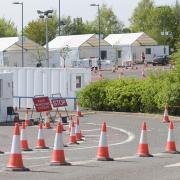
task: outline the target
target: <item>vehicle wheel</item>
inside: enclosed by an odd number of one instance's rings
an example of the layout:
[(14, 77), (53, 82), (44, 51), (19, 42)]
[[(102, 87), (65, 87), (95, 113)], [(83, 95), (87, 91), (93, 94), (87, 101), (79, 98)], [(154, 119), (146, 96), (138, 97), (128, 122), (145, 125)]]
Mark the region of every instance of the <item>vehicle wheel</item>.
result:
[(155, 62), (154, 64), (153, 62), (153, 66), (156, 66)]

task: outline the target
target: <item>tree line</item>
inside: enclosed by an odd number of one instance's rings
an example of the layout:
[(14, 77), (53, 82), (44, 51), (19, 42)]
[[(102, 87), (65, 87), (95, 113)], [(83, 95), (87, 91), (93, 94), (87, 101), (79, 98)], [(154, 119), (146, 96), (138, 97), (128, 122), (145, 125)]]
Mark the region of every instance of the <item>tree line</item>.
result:
[[(142, 31), (146, 33), (156, 40), (160, 44), (165, 44), (169, 45), (172, 50), (175, 49), (177, 41), (180, 41), (180, 6), (178, 0), (176, 0), (175, 4), (171, 6), (156, 6), (153, 0), (141, 0), (138, 4), (129, 20), (130, 22), (130, 27), (125, 27), (122, 21), (118, 19), (118, 18), (113, 11), (113, 9), (104, 4), (100, 7), (101, 27), (101, 33), (105, 37), (109, 34), (136, 32)], [(69, 16), (61, 18), (61, 35), (73, 35), (82, 34), (97, 33), (99, 32), (98, 19), (98, 13), (93, 21), (83, 21), (82, 17), (74, 18)], [(24, 32), (25, 36), (38, 43), (44, 46), (45, 42), (45, 24), (44, 20), (38, 18), (29, 22), (24, 28)], [(0, 18), (0, 37), (7, 37), (14, 36), (18, 35), (16, 26), (11, 20), (7, 20), (4, 18)], [(54, 12), (52, 18), (48, 20), (49, 40), (53, 39), (57, 36), (58, 32), (58, 17), (56, 12)]]

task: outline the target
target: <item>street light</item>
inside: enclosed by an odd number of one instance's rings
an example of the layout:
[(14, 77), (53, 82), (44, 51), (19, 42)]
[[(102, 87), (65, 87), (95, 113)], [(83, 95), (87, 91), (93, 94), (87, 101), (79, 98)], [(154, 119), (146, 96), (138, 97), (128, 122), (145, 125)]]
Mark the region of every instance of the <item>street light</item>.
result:
[(13, 4), (17, 5), (21, 5), (22, 9), (22, 37), (21, 41), (22, 45), (21, 44), (22, 48), (22, 67), (24, 67), (24, 52), (23, 51), (24, 47), (24, 43), (23, 40), (24, 42), (23, 38), (24, 34), (23, 29), (23, 9), (24, 7), (23, 2), (13, 2)]
[[(162, 19), (163, 23), (163, 31), (161, 33), (162, 36), (164, 36), (163, 40), (163, 44), (164, 48), (163, 47), (164, 55), (166, 54), (166, 49), (165, 45), (166, 37), (168, 34), (168, 32), (166, 30), (166, 18), (165, 14), (163, 14), (162, 18), (163, 16), (163, 21)], [(164, 13), (165, 13), (165, 7), (163, 6), (158, 6), (160, 7), (156, 7), (160, 9), (163, 8), (164, 9)]]
[(46, 29), (46, 55), (47, 67), (49, 67), (49, 53), (48, 38), (48, 18), (52, 18), (52, 16), (53, 10), (49, 10), (43, 11), (37, 10), (37, 14), (38, 13), (40, 18), (44, 19), (45, 17)]
[(60, 3), (61, 5), (60, 0), (59, 1), (59, 19), (58, 23), (59, 29), (58, 28), (59, 32), (59, 37), (61, 33), (61, 23), (60, 10), (60, 5), (61, 7)]
[(100, 41), (101, 36), (100, 38), (101, 35), (100, 32), (101, 34), (100, 23), (100, 5), (98, 4), (90, 4), (90, 6), (94, 6), (98, 7), (98, 12), (99, 22), (98, 20), (99, 28), (99, 51), (98, 64), (100, 70), (101, 68), (101, 54)]

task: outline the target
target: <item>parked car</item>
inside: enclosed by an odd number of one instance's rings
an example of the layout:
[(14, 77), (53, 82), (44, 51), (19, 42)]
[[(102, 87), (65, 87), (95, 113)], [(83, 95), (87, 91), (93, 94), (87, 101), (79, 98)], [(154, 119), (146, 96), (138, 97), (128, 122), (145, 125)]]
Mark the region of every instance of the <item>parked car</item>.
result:
[(154, 57), (152, 62), (153, 66), (158, 65), (158, 64), (165, 65), (169, 63), (169, 57), (166, 55), (162, 55)]

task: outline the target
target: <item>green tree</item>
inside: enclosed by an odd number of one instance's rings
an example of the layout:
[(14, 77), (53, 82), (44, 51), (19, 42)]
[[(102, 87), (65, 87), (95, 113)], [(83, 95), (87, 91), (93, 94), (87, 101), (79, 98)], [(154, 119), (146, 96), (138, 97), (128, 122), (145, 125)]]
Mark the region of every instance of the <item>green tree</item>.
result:
[(66, 63), (65, 62), (68, 57), (69, 57), (69, 53), (71, 50), (67, 44), (66, 46), (60, 49), (60, 56), (63, 60), (63, 67), (65, 68), (66, 67)]
[(141, 0), (138, 4), (138, 5), (134, 10), (132, 17), (130, 18), (131, 26), (130, 26), (132, 31), (134, 32), (141, 31), (145, 31), (149, 29), (150, 28), (151, 30), (152, 22), (152, 18), (151, 20), (152, 14), (152, 12), (154, 8), (154, 4), (153, 0)]
[(138, 5), (135, 9), (133, 14), (131, 18), (130, 19), (131, 24), (130, 27), (133, 33), (134, 32), (142, 31), (146, 33), (156, 40), (159, 44), (166, 44), (173, 48), (175, 47), (175, 44), (180, 33), (179, 29), (179, 13), (178, 8), (179, 10), (178, 0), (177, 2), (175, 6), (175, 7), (166, 6), (156, 7), (154, 5), (154, 1), (152, 0), (141, 0)]
[(16, 28), (14, 24), (11, 20), (7, 20), (4, 18), (0, 18), (0, 37), (10, 37), (17, 36), (17, 32)]
[[(42, 45), (44, 45), (46, 41), (46, 36), (45, 31), (46, 33), (45, 23), (44, 19), (38, 19), (30, 22), (28, 24), (25, 28), (24, 31), (25, 36), (26, 36), (30, 39)], [(49, 41), (55, 38), (56, 34), (57, 34), (58, 24), (58, 20), (55, 12), (52, 17), (48, 19), (48, 37)]]
[[(108, 8), (106, 4), (103, 4), (100, 9), (100, 18), (101, 34), (104, 34), (102, 35), (106, 36), (113, 33), (121, 33), (124, 25), (123, 24), (120, 20), (119, 21), (117, 17), (114, 13), (112, 9), (113, 8)], [(94, 31), (94, 33), (98, 33), (99, 31), (99, 20), (98, 13), (95, 20), (92, 24), (94, 26), (92, 27)]]

